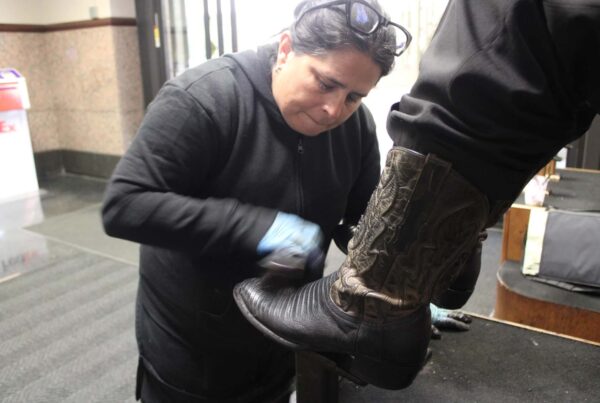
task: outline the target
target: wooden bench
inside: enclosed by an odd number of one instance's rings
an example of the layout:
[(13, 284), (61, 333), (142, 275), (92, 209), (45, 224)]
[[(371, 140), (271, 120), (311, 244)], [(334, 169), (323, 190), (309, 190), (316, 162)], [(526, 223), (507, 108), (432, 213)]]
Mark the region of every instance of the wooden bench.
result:
[[(504, 216), (501, 261), (497, 277), (497, 294), (494, 317), (503, 320), (543, 329), (560, 334), (596, 342), (600, 342), (600, 296), (594, 295), (579, 294), (534, 281), (520, 273), (520, 267), (522, 263), (528, 224), (531, 210), (539, 207), (531, 207), (516, 202)], [(595, 197), (593, 193), (597, 191), (597, 182), (600, 178), (598, 171), (582, 170), (558, 170), (557, 174), (566, 182), (555, 184), (544, 204), (567, 208), (572, 206), (579, 210), (594, 209)], [(578, 196), (589, 196), (591, 191), (592, 196), (590, 201)]]

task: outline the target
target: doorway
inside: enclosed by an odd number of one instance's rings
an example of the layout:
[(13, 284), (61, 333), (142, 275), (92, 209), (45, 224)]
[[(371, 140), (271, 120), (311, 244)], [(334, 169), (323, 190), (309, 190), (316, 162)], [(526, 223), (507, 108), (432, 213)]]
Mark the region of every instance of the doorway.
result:
[(238, 51), (236, 0), (135, 0), (136, 10), (145, 106), (149, 104), (166, 81), (177, 76), (189, 68), (198, 65), (207, 60), (229, 52)]

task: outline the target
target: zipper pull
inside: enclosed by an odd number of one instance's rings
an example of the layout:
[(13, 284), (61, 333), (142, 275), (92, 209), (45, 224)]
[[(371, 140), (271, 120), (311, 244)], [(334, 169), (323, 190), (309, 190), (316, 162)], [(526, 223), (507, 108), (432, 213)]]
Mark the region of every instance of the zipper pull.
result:
[(298, 152), (301, 156), (303, 154), (304, 150), (302, 139), (303, 138), (299, 138), (298, 145)]

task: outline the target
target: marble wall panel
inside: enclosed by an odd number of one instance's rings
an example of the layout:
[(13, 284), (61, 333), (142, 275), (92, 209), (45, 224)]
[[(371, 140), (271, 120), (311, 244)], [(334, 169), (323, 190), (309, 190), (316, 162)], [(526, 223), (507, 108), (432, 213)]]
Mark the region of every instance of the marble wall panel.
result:
[(104, 26), (100, 27), (38, 33), (0, 32), (0, 67), (15, 67), (27, 77), (32, 107), (29, 114), (30, 128), (34, 152), (60, 149), (117, 155), (122, 155), (134, 136), (143, 115), (143, 95), (137, 38), (137, 28), (129, 26)]
[(11, 67), (17, 69), (22, 75), (26, 77), (31, 102), (33, 107), (47, 109), (53, 107), (53, 100), (52, 93), (46, 84), (48, 78), (48, 72), (46, 67), (45, 52), (43, 34), (39, 33), (20, 33), (0, 32), (0, 68)]
[(46, 44), (49, 58), (53, 59), (53, 73), (57, 80), (55, 84), (55, 99), (56, 107), (60, 109), (96, 111), (110, 111), (118, 109), (118, 91), (116, 79), (115, 60), (112, 36), (112, 26), (52, 32), (46, 33)]
[(116, 111), (101, 111), (61, 110), (57, 111), (59, 132), (60, 132), (61, 149), (76, 151), (82, 151), (102, 154), (121, 155), (123, 148), (122, 139), (120, 134), (121, 118), (120, 113)]
[(121, 118), (121, 128), (123, 151), (128, 148), (140, 125), (144, 112), (143, 88), (140, 64), (137, 32), (137, 28), (133, 27), (114, 27), (112, 31), (114, 44), (114, 51), (116, 66), (116, 72)]
[(112, 29), (113, 40), (114, 58), (116, 66), (116, 76), (119, 93), (120, 110), (124, 112), (129, 112), (141, 110), (144, 108), (142, 80), (139, 55), (139, 50), (137, 34), (137, 28), (133, 27), (117, 27)]
[(139, 109), (128, 112), (121, 112), (120, 119), (121, 117), (121, 125), (122, 141), (123, 151), (125, 151), (131, 144), (139, 128), (141, 122), (144, 115), (144, 109)]
[(38, 152), (56, 150), (60, 148), (60, 144), (57, 115), (54, 110), (49, 109), (41, 110), (33, 107), (27, 114), (31, 137), (33, 152)]
[(53, 115), (55, 108), (54, 101), (55, 93), (53, 83), (52, 65), (48, 62), (44, 33), (0, 32), (0, 68), (9, 67), (17, 69), (26, 79), (31, 104), (31, 108), (28, 112), (28, 118), (32, 143), (34, 151), (44, 151), (57, 149), (59, 142), (56, 120)]

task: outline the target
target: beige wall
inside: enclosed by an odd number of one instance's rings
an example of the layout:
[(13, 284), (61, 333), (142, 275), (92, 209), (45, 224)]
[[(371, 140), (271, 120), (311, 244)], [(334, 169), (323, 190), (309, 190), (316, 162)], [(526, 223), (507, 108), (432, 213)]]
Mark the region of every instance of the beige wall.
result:
[(97, 18), (122, 17), (135, 18), (135, 0), (129, 0), (17, 0), (0, 0), (0, 23), (9, 24), (52, 24), (86, 20), (91, 18), (91, 13), (94, 12)]
[(49, 73), (52, 69), (47, 63), (48, 58), (45, 43), (45, 34), (33, 33), (16, 33), (0, 32), (0, 68), (10, 67), (18, 70), (27, 80), (29, 94), (32, 106), (28, 113), (28, 118), (34, 151), (46, 151), (60, 148), (60, 144), (57, 123), (57, 117), (54, 104), (52, 85), (53, 78)]
[(39, 33), (22, 33), (0, 32), (0, 66), (16, 68), (26, 77), (32, 106), (28, 114), (33, 147), (35, 152), (60, 149), (117, 155), (121, 155), (129, 144), (141, 119), (143, 112), (143, 100), (136, 26), (103, 26), (99, 27)]
[[(20, 71), (27, 79), (31, 103), (28, 117), (34, 152), (57, 150), (69, 150), (114, 155), (122, 155), (134, 136), (143, 114), (143, 98), (137, 36), (137, 27), (105, 25), (103, 26), (44, 32), (0, 32), (0, 68), (11, 67)], [(94, 8), (98, 18), (118, 17), (135, 18), (135, 0), (19, 0), (0, 0), (0, 24), (33, 24), (42, 28), (57, 23), (82, 22), (90, 19), (90, 8)]]

